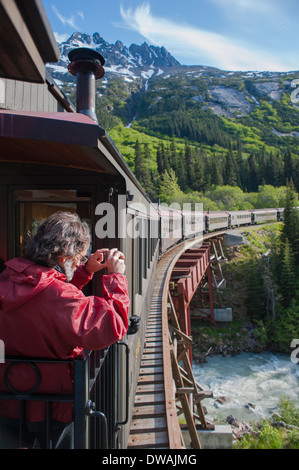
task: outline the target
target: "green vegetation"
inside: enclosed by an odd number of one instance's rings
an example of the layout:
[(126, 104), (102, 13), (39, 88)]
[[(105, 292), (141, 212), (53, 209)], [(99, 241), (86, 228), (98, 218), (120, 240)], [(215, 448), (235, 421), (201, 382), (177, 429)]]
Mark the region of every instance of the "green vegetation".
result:
[[(292, 177), (296, 180), (299, 187), (299, 157), (295, 156), (288, 150), (282, 155), (278, 151), (270, 152), (264, 147), (258, 152), (252, 153), (248, 156), (244, 155), (241, 143), (231, 144), (227, 150), (218, 147), (212, 151), (207, 145), (200, 145), (190, 144), (187, 140), (167, 139), (162, 140), (148, 135), (144, 132), (140, 133), (135, 129), (118, 126), (110, 131), (110, 136), (139, 180), (141, 170), (149, 175), (140, 181), (146, 191), (155, 202), (159, 197), (162, 202), (168, 202), (171, 197), (171, 191), (161, 191), (161, 183), (165, 188), (164, 180), (173, 179), (178, 185), (180, 200), (197, 200), (206, 197), (210, 199), (209, 192), (213, 191), (215, 187), (228, 186), (235, 187), (248, 195), (241, 198), (244, 204), (238, 205), (240, 209), (258, 207), (281, 207), (285, 189), (281, 189), (280, 195), (278, 189), (285, 186), (287, 180)], [(268, 194), (264, 189), (262, 196), (256, 199), (252, 194), (260, 191), (259, 187), (267, 187)], [(136, 166), (136, 149), (138, 149), (138, 157)], [(220, 208), (233, 209), (233, 206)], [(180, 202), (176, 199), (171, 202)], [(274, 194), (275, 187), (278, 191)]]
[(299, 286), (298, 282), (299, 272), (299, 213), (295, 206), (298, 206), (298, 200), (292, 184), (287, 187), (284, 221), (280, 236), (272, 239), (269, 245), (270, 250), (268, 255), (260, 258), (253, 257), (250, 263), (248, 273), (248, 285), (247, 308), (253, 319), (258, 321), (263, 331), (264, 341), (267, 346), (284, 352), (290, 352), (290, 345), (292, 340), (299, 337)]
[[(261, 76), (251, 76), (240, 73), (228, 74), (211, 71), (191, 73), (187, 70), (170, 75), (151, 77), (146, 88), (141, 79), (112, 75), (97, 83), (96, 98), (96, 110), (100, 126), (106, 129), (132, 170), (138, 178), (142, 173), (141, 182), (146, 192), (156, 203), (159, 198), (163, 202), (170, 201), (171, 195), (164, 189), (169, 179), (177, 184), (179, 190), (174, 193), (179, 200), (201, 201), (212, 210), (218, 207), (214, 200), (206, 193), (223, 186), (239, 187), (244, 194), (241, 207), (274, 207), (281, 204), (282, 196), (263, 200), (252, 195), (260, 192), (259, 187), (282, 188), (292, 177), (295, 188), (299, 193), (299, 110), (291, 101), (292, 81), (299, 77), (296, 73)], [(65, 84), (64, 89), (70, 99), (75, 101), (73, 89), (69, 84)], [(136, 148), (139, 152), (136, 166)]]
[(292, 401), (287, 400), (285, 397), (282, 397), (279, 404), (278, 413), (273, 415), (272, 419), (267, 419), (256, 425), (255, 427), (256, 435), (246, 434), (240, 441), (235, 444), (235, 449), (299, 449), (299, 410)]
[[(250, 243), (226, 252), (229, 262), (223, 268), (224, 276), (229, 284), (222, 294), (223, 306), (230, 306), (235, 305), (235, 318), (256, 323), (256, 334), (259, 338), (259, 344), (261, 348), (288, 353), (291, 353), (290, 345), (292, 340), (299, 337), (299, 249), (299, 211), (294, 207), (298, 206), (298, 199), (291, 182), (286, 188), (285, 217), (283, 224), (277, 223), (266, 226), (244, 227), (243, 234)], [(239, 300), (245, 298), (245, 303)]]

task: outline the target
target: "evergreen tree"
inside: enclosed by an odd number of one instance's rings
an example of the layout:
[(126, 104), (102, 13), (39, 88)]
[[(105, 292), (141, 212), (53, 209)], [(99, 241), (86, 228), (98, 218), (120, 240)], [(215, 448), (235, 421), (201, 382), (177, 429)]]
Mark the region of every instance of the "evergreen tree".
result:
[(263, 282), (261, 271), (261, 265), (257, 259), (253, 256), (251, 261), (248, 265), (247, 282), (247, 289), (246, 304), (248, 313), (255, 319), (263, 319), (265, 315), (264, 299)]
[(174, 170), (177, 175), (178, 175), (178, 157), (176, 148), (174, 140), (172, 140), (170, 144), (170, 158), (169, 156), (170, 165)]
[(169, 172), (172, 167), (173, 169), (171, 158), (171, 154), (169, 146), (166, 146), (165, 150), (164, 151), (164, 157), (165, 165), (165, 169)]
[(222, 186), (223, 184), (223, 179), (221, 170), (219, 160), (216, 156), (213, 155), (211, 161), (211, 168), (212, 184), (216, 186)]
[(171, 167), (170, 163), (170, 159), (168, 149), (166, 149), (164, 143), (162, 142), (161, 141), (157, 150), (157, 165), (159, 174), (161, 175), (166, 171), (170, 172), (169, 171)]
[(244, 191), (249, 191), (249, 165), (247, 157), (246, 159), (242, 160), (241, 168), (240, 173), (241, 187), (243, 190)]
[(185, 144), (185, 152), (184, 157), (186, 169), (186, 173), (187, 185), (190, 189), (195, 189), (194, 165), (192, 150), (186, 139)]
[(145, 144), (144, 151), (142, 152), (140, 144), (137, 138), (135, 145), (135, 175), (137, 179), (143, 187), (146, 192), (151, 186), (151, 181), (150, 174), (146, 160), (149, 160), (149, 155), (148, 144)]
[(201, 154), (200, 149), (199, 151), (198, 146), (195, 151), (194, 158), (194, 176), (195, 184), (193, 189), (197, 191), (203, 191), (204, 189), (204, 183), (206, 175), (205, 171), (204, 170), (204, 163)]
[(275, 277), (273, 272), (274, 270), (269, 258), (270, 257), (265, 257), (263, 260), (262, 276), (264, 293), (265, 305), (266, 315), (267, 321), (276, 322), (276, 315), (277, 293), (277, 287), (275, 283), (274, 278)]
[(213, 176), (211, 172), (211, 160), (203, 149), (201, 148), (200, 152), (202, 164), (203, 164), (203, 184), (202, 189), (204, 192), (210, 189), (212, 184), (213, 184)]
[(161, 202), (165, 202), (166, 204), (170, 204), (174, 202), (182, 203), (184, 194), (180, 189), (178, 184), (178, 180), (173, 169), (170, 169), (169, 174), (166, 170), (162, 176), (160, 184), (160, 190), (159, 195)]
[(287, 239), (294, 254), (297, 262), (299, 261), (299, 212), (297, 208), (298, 204), (298, 200), (292, 180), (288, 183), (286, 193), (286, 199), (284, 213), (284, 221), (282, 233), (282, 242), (285, 242)]
[(186, 191), (187, 189), (187, 182), (186, 169), (184, 156), (184, 152), (185, 151), (181, 150), (178, 155), (177, 162), (177, 173), (179, 187), (180, 187), (182, 191)]
[(286, 183), (284, 179), (284, 169), (283, 160), (279, 151), (278, 150), (275, 154), (276, 158), (275, 159), (275, 165), (277, 177), (277, 186), (285, 185)]
[(290, 180), (292, 178), (293, 172), (293, 168), (291, 151), (288, 149), (287, 149), (284, 154), (284, 174), (285, 182)]
[(279, 171), (277, 159), (277, 154), (271, 151), (267, 163), (267, 167), (265, 172), (267, 175), (267, 183), (274, 186), (278, 186), (280, 178), (278, 172)]
[(260, 153), (258, 161), (258, 167), (259, 180), (262, 184), (263, 185), (268, 184), (272, 184), (269, 182), (267, 170), (268, 166), (268, 161), (269, 157), (265, 149), (265, 147), (263, 147)]
[(135, 175), (138, 180), (140, 179), (142, 171), (141, 170), (141, 169), (143, 165), (143, 157), (140, 144), (138, 138), (135, 143), (135, 161), (134, 159), (135, 165)]
[(293, 174), (292, 178), (294, 183), (295, 189), (296, 187), (297, 192), (299, 192), (299, 158), (297, 155), (296, 157), (293, 161)]
[(233, 153), (231, 146), (230, 147), (226, 155), (225, 162), (223, 180), (224, 185), (235, 186), (237, 183), (237, 175), (235, 159)]
[(236, 166), (236, 177), (237, 185), (240, 187), (242, 187), (242, 173), (241, 175), (243, 159), (242, 154), (242, 143), (238, 138), (237, 145)]
[(153, 198), (156, 192), (155, 187), (155, 181), (156, 179), (153, 172), (149, 169), (150, 155), (149, 144), (145, 142), (143, 152), (143, 164), (144, 162), (143, 174), (142, 179), (144, 187), (148, 195)]
[(249, 167), (248, 184), (248, 188), (247, 188), (249, 192), (256, 192), (258, 189), (259, 182), (258, 181), (258, 174), (256, 161), (254, 153), (249, 156), (248, 163)]
[(165, 166), (164, 163), (161, 149), (161, 145), (159, 145), (157, 149), (156, 157), (157, 165), (157, 169), (159, 174), (161, 175), (163, 174), (165, 170)]
[(283, 246), (281, 262), (280, 283), (280, 287), (281, 295), (283, 300), (283, 304), (286, 308), (290, 306), (295, 294), (296, 290), (295, 262), (294, 255), (290, 244), (288, 239), (286, 239)]
[(159, 175), (158, 177), (157, 172), (152, 169), (150, 171), (150, 185), (147, 189), (147, 194), (148, 192), (149, 197), (153, 202), (157, 201), (158, 197), (160, 181)]

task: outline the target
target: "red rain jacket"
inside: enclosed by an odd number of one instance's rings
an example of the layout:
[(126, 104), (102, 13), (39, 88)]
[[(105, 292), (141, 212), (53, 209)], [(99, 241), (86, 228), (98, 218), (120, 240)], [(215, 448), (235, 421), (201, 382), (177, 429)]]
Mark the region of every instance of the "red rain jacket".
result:
[[(70, 284), (66, 282), (66, 276), (53, 269), (38, 265), (28, 259), (21, 257), (6, 262), (6, 268), (0, 275), (0, 338), (5, 344), (5, 355), (66, 359), (76, 357), (83, 349), (92, 350), (102, 349), (121, 339), (128, 329), (128, 316), (129, 302), (126, 277), (118, 272), (102, 276), (103, 289), (102, 297), (84, 295), (81, 290), (93, 277), (83, 266), (77, 269)], [(41, 381), (37, 393), (71, 394), (73, 390), (72, 369), (68, 364), (37, 364), (41, 374)], [(9, 378), (11, 384), (16, 390), (25, 391), (31, 389), (36, 381), (35, 372), (25, 365), (15, 365), (10, 369)], [(52, 403), (52, 419), (64, 422), (72, 422), (72, 405), (68, 403)], [(45, 420), (45, 403), (32, 401), (27, 403), (27, 421), (40, 422)], [(0, 415), (12, 418), (18, 418), (18, 403), (14, 400), (0, 400)], [(5, 391), (4, 372), (8, 364), (0, 364), (0, 390)]]

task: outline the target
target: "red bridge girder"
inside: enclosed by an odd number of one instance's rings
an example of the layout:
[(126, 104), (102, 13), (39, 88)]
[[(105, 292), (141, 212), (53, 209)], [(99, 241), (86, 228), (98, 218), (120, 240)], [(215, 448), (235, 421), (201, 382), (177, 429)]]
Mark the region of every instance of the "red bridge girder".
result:
[[(202, 247), (190, 249), (185, 252), (176, 263), (171, 276), (171, 282), (177, 284), (177, 289), (171, 291), (173, 303), (175, 308), (182, 332), (191, 337), (190, 303), (195, 293), (205, 274), (207, 274), (208, 279), (211, 319), (211, 323), (215, 325), (213, 302), (212, 277), (210, 263), (210, 245), (202, 245)], [(190, 362), (192, 359), (192, 353), (190, 347)]]

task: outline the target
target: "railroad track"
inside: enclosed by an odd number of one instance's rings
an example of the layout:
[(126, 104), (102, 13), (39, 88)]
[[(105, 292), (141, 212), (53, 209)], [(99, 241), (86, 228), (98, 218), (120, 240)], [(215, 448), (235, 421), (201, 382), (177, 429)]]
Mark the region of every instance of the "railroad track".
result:
[(169, 448), (169, 443), (167, 426), (164, 381), (163, 347), (162, 326), (162, 300), (164, 280), (165, 261), (164, 258), (161, 266), (161, 260), (157, 268), (155, 285), (153, 291), (148, 319), (145, 341), (135, 399), (128, 444), (128, 448), (137, 448), (141, 449), (152, 448)]
[(183, 242), (165, 254), (158, 264), (155, 278), (156, 280), (153, 291), (146, 333), (146, 341), (143, 352), (132, 417), (129, 438), (127, 447), (131, 449), (153, 449), (157, 448), (178, 449), (183, 448), (180, 429), (177, 418), (177, 413), (172, 391), (173, 383), (170, 357), (167, 349), (169, 343), (167, 315), (163, 315), (167, 305), (167, 296), (165, 295), (174, 261), (187, 249), (199, 243), (201, 239)]

